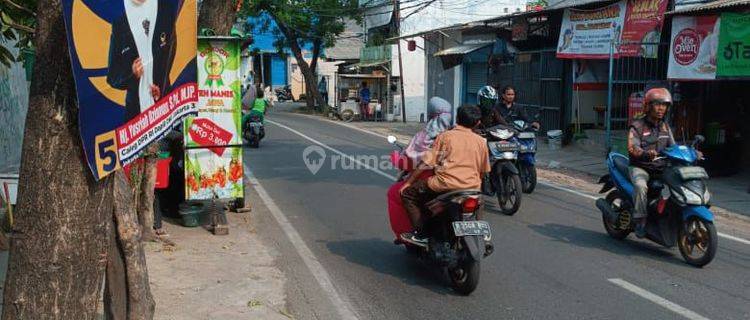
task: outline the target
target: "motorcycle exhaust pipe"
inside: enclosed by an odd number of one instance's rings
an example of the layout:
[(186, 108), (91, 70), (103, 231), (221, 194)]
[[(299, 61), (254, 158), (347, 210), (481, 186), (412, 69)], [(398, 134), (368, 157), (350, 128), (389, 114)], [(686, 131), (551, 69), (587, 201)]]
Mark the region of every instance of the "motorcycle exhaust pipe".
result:
[(598, 209), (602, 212), (609, 221), (609, 222), (613, 224), (617, 223), (617, 220), (619, 216), (619, 214), (613, 211), (609, 203), (604, 199), (601, 198), (596, 200), (596, 205)]

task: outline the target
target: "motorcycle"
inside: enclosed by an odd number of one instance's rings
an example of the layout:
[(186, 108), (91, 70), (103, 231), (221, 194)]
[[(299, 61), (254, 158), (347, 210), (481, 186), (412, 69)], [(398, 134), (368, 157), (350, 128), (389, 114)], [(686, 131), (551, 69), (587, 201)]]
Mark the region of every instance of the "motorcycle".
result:
[(264, 126), (259, 115), (252, 114), (243, 129), (243, 137), (246, 142), (250, 147), (254, 148), (258, 148), (260, 140), (264, 138), (265, 134)]
[(515, 164), (518, 159), (520, 148), (520, 144), (515, 136), (518, 133), (513, 129), (503, 125), (498, 125), (479, 132), (487, 139), (490, 156), (491, 170), (488, 178), (483, 185), (484, 194), (496, 196), (502, 213), (506, 215), (514, 215), (520, 207), (522, 198), (522, 184), (519, 171)]
[[(408, 252), (447, 270), (453, 289), (460, 294), (469, 295), (475, 290), (478, 284), (480, 275), (480, 261), (494, 252), (489, 223), (480, 220), (479, 211), (482, 203), (480, 190), (456, 190), (441, 195), (426, 204), (424, 231), (429, 238), (427, 244), (412, 241), (408, 239), (400, 239), (394, 242), (398, 245), (404, 244)], [(391, 160), (395, 166), (399, 168), (400, 151), (392, 151)], [(388, 142), (399, 147), (394, 136), (388, 136)], [(406, 174), (402, 171), (399, 176), (399, 180), (405, 179)]]
[(534, 128), (531, 124), (522, 120), (517, 120), (513, 122), (515, 129), (519, 131), (517, 138), (520, 146), (519, 154), (519, 158), (516, 164), (519, 170), (522, 187), (524, 193), (532, 193), (536, 186), (537, 182), (537, 174), (535, 166), (535, 155), (537, 150), (536, 135), (538, 129)]
[(290, 101), (294, 101), (292, 94), (290, 85), (285, 85), (287, 86), (276, 88), (274, 91), (277, 97), (279, 102)]
[[(652, 179), (648, 182), (648, 213), (646, 225), (646, 238), (668, 248), (677, 245), (682, 256), (687, 263), (696, 267), (702, 267), (711, 262), (717, 251), (717, 232), (713, 222), (713, 214), (709, 209), (710, 194), (705, 183), (709, 176), (703, 168), (694, 164), (699, 160), (694, 147), (706, 139), (698, 135), (690, 146), (682, 145), (675, 145), (665, 150), (655, 161), (666, 161), (666, 166), (660, 178)], [(634, 188), (629, 178), (629, 159), (623, 155), (610, 152), (607, 163), (610, 172), (598, 181), (604, 184), (599, 193), (607, 193), (606, 197), (597, 200), (596, 205), (602, 213), (605, 230), (612, 237), (621, 241), (635, 229), (632, 217)]]

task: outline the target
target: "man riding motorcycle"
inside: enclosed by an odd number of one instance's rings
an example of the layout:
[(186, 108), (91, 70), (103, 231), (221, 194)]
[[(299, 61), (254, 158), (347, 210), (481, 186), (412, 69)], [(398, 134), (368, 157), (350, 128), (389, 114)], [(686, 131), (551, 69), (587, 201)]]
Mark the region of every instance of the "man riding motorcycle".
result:
[(505, 86), (502, 91), (502, 99), (501, 103), (497, 105), (496, 109), (499, 113), (506, 121), (511, 122), (518, 120), (522, 120), (528, 123), (531, 123), (531, 126), (537, 129), (541, 128), (539, 122), (532, 121), (523, 107), (516, 105), (515, 100), (515, 89), (511, 86)]
[(491, 86), (484, 86), (477, 92), (477, 102), (481, 111), (482, 116), (481, 120), (480, 129), (485, 128), (489, 128), (500, 124), (504, 125), (508, 125), (508, 124), (500, 113), (496, 110), (495, 106), (498, 100), (498, 96), (496, 90)]
[[(427, 243), (427, 238), (423, 235), (421, 211), (425, 204), (439, 195), (453, 190), (472, 189), (480, 189), (482, 175), (487, 173), (491, 170), (489, 162), (489, 153), (486, 140), (472, 131), (481, 122), (481, 112), (478, 107), (470, 105), (460, 107), (457, 111), (457, 126), (437, 136), (431, 149), (425, 153), (420, 164), (400, 189), (403, 204), (414, 228), (412, 233), (401, 234), (402, 239), (407, 239), (417, 243)], [(434, 169), (434, 175), (426, 180), (418, 179), (424, 171)]]
[(634, 207), (633, 218), (635, 222), (635, 232), (637, 237), (642, 238), (646, 233), (645, 229), (647, 213), (647, 204), (648, 182), (650, 178), (661, 174), (665, 165), (663, 160), (655, 160), (662, 151), (675, 144), (674, 138), (671, 129), (664, 119), (668, 109), (672, 104), (672, 98), (670, 92), (664, 88), (653, 88), (646, 92), (643, 103), (644, 115), (634, 120), (630, 126), (628, 138), (628, 150), (631, 166), (629, 172), (631, 181), (634, 187)]

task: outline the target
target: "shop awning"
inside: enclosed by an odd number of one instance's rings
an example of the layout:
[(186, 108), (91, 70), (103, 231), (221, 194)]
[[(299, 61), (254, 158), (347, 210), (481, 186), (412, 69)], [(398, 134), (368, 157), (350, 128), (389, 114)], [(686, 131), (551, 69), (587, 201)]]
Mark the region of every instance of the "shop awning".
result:
[(439, 57), (443, 56), (460, 55), (464, 55), (475, 51), (490, 45), (493, 43), (477, 43), (475, 44), (466, 44), (453, 47), (446, 49), (440, 51), (435, 53), (434, 56)]
[(696, 13), (710, 11), (731, 7), (742, 6), (746, 6), (750, 5), (750, 0), (719, 0), (717, 1), (713, 1), (709, 3), (702, 4), (688, 7), (689, 8), (679, 9), (666, 13), (669, 14)]
[(372, 67), (383, 66), (387, 68), (386, 64), (387, 64), (391, 61), (389, 60), (379, 60), (375, 61), (369, 61), (356, 63), (349, 67), (349, 69)]

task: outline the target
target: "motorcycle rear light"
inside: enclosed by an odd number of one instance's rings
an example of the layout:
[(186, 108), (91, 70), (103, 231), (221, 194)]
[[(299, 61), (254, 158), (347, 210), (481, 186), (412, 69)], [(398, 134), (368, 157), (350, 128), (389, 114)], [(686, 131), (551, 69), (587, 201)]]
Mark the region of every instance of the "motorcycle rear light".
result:
[(464, 212), (475, 212), (479, 206), (479, 202), (478, 198), (468, 198), (462, 203), (463, 211)]
[(660, 198), (658, 203), (657, 206), (657, 211), (661, 216), (663, 213), (667, 203), (667, 199), (663, 198)]

